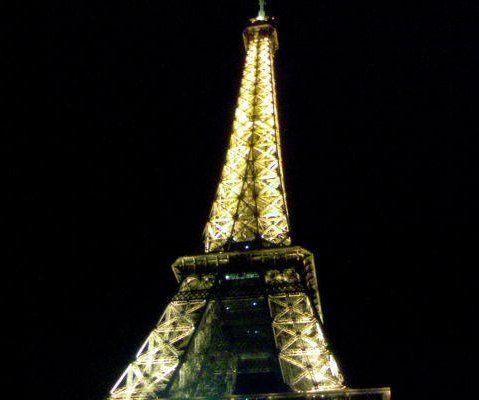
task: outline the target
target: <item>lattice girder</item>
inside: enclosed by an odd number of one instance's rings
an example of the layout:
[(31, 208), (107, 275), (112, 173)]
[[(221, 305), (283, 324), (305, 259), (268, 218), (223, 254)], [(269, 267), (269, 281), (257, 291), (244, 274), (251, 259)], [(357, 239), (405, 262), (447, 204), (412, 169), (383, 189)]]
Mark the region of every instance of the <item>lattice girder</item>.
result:
[(188, 398), (201, 397), (216, 398), (233, 392), (236, 375), (236, 360), (227, 351), (223, 350), (219, 352), (218, 345), (218, 340), (222, 340), (221, 325), (218, 316), (220, 306), (216, 300), (209, 300), (199, 327), (190, 344), (169, 393), (170, 398)]
[(273, 57), (277, 46), (275, 29), (267, 24), (249, 27), (245, 32), (247, 52), (232, 132), (226, 158), (217, 192), (205, 230), (205, 248), (207, 252), (213, 251), (226, 250), (231, 243), (259, 241), (266, 246), (290, 245), (289, 226), (281, 158), (281, 148), (277, 115)]
[(328, 348), (318, 319), (315, 314), (307, 293), (297, 293), (291, 294), (283, 293), (269, 296), (269, 302), (270, 310), (273, 321), (273, 328), (276, 345), (279, 351), (279, 358), (285, 382), (295, 391), (316, 391), (343, 388), (343, 379), (333, 355)]
[[(112, 390), (110, 400), (143, 400), (155, 393), (163, 391), (167, 386), (173, 374), (180, 362), (180, 358), (185, 351), (207, 303), (206, 299), (183, 301), (173, 301), (169, 303), (155, 328), (150, 334), (139, 351), (135, 360), (129, 365)], [(193, 276), (185, 278), (180, 288), (180, 292), (195, 290), (203, 291), (212, 287), (214, 279), (211, 275), (200, 278)]]

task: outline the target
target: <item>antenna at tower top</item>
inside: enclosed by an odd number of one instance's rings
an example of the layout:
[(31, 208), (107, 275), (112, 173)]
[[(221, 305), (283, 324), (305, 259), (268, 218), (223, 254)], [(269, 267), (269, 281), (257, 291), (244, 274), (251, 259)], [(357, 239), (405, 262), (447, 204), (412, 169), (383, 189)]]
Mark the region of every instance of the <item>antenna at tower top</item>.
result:
[(265, 0), (259, 0), (259, 10), (258, 15), (256, 19), (259, 20), (266, 20), (266, 17), (264, 8)]

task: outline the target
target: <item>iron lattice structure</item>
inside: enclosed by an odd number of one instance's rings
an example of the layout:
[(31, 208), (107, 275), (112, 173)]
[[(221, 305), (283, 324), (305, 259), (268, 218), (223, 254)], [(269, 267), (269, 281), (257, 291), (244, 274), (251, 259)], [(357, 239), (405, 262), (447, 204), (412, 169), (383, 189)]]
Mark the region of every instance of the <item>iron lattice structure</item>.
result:
[[(179, 284), (179, 289), (131, 363), (111, 390), (109, 400), (157, 400), (163, 398), (239, 398), (260, 399), (311, 398), (318, 394), (327, 399), (389, 399), (389, 389), (352, 390), (345, 387), (338, 365), (325, 337), (314, 259), (310, 252), (300, 247), (291, 247), (291, 243), (283, 178), (275, 88), (273, 58), (278, 46), (276, 31), (264, 16), (264, 10), (260, 8), (260, 14), (244, 32), (246, 56), (237, 108), (225, 164), (210, 216), (205, 229), (205, 254), (181, 257), (171, 266)], [(269, 393), (255, 396), (251, 393)]]
[[(144, 399), (153, 394), (165, 389), (173, 373), (178, 367), (180, 358), (189, 342), (206, 303), (206, 299), (196, 300), (175, 300), (170, 302), (155, 328), (150, 334), (136, 355), (136, 360), (129, 365), (111, 392), (112, 399)], [(200, 280), (194, 277), (187, 277), (180, 286), (180, 293), (185, 291), (206, 289), (211, 287), (212, 282), (209, 276), (205, 276)]]
[(234, 393), (238, 374), (274, 374), (294, 391), (317, 391), (343, 388), (343, 379), (323, 334), (320, 303), (313, 254), (299, 247), (282, 248), (205, 254), (206, 255), (181, 257), (172, 266), (181, 288), (169, 304), (160, 320), (111, 392), (111, 400), (143, 400), (166, 394), (172, 397), (221, 396)]
[(244, 33), (246, 55), (240, 89), (227, 156), (216, 195), (205, 230), (205, 251), (228, 250), (230, 245), (238, 242), (259, 241), (266, 247), (291, 244), (282, 164), (274, 73), (274, 55), (278, 47), (276, 31), (269, 23), (259, 23), (247, 28)]

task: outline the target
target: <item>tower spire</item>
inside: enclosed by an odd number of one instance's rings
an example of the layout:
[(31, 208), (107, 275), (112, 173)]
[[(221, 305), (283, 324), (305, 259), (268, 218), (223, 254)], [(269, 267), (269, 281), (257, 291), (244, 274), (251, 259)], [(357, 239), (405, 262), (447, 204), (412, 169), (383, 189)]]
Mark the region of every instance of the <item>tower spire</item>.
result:
[[(256, 248), (285, 246), (291, 243), (282, 164), (274, 72), (274, 54), (278, 47), (276, 28), (259, 18), (253, 20), (243, 33), (246, 50), (246, 55), (239, 94), (226, 158), (216, 195), (204, 233), (205, 251), (209, 252)], [(259, 17), (264, 18), (264, 0), (260, 0)]]
[(258, 15), (256, 19), (259, 20), (266, 20), (265, 10), (264, 7), (265, 4), (265, 0), (259, 0), (259, 10)]

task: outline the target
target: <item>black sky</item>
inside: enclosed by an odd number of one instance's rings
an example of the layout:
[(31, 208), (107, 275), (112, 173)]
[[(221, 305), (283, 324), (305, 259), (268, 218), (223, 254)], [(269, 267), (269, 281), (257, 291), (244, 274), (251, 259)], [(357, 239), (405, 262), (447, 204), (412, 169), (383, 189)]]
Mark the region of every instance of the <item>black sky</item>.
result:
[[(236, 99), (244, 53), (241, 32), (256, 9), (254, 0), (160, 2), (148, 0), (86, 1), (40, 4), (25, 14), (35, 32), (28, 36), (26, 25), (19, 28), (32, 42), (26, 71), (18, 74), (21, 87), (29, 92), (27, 118), (37, 126), (15, 142), (22, 161), (9, 170), (19, 189), (13, 199), (21, 201), (21, 220), (15, 229), (13, 252), (23, 278), (22, 293), (26, 307), (27, 345), (22, 345), (22, 360), (27, 366), (27, 391), (37, 399), (102, 400), (154, 324), (177, 287), (169, 266), (178, 256), (201, 252), (201, 235), (219, 177)], [(266, 8), (276, 17), (280, 46), (276, 63), (286, 182), (294, 243), (315, 252), (327, 333), (350, 387), (392, 386), (394, 399), (444, 398), (471, 384), (461, 367), (470, 358), (468, 328), (462, 317), (473, 314), (471, 286), (464, 285), (470, 274), (465, 250), (473, 204), (469, 196), (476, 181), (472, 172), (473, 137), (477, 132), (477, 30), (478, 7), (460, 3), (411, 4), (395, 1), (273, 1)]]

